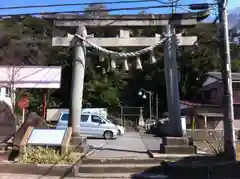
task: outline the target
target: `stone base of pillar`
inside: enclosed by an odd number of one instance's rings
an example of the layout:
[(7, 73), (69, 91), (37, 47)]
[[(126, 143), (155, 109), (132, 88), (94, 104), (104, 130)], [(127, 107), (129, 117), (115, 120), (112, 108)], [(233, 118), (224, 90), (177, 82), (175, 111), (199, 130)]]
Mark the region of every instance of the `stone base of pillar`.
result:
[(194, 146), (192, 141), (188, 138), (184, 137), (163, 137), (162, 144), (160, 144), (160, 153), (177, 154), (193, 154), (197, 153), (197, 149), (196, 146)]
[(71, 149), (73, 152), (86, 153), (88, 150), (87, 137), (79, 136), (72, 136), (70, 144), (71, 144)]

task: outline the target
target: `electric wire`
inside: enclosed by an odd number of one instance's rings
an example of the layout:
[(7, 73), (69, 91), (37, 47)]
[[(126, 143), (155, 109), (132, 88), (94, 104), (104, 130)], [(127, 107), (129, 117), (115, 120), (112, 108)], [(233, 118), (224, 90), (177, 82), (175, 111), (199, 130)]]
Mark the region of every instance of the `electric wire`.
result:
[[(4, 14), (0, 15), (0, 17), (9, 16), (16, 16), (23, 15), (21, 16), (34, 15), (46, 15), (62, 13), (84, 13), (89, 12), (87, 13), (94, 12), (105, 12), (122, 11), (141, 10), (151, 9), (168, 8), (172, 7), (172, 5), (157, 5), (153, 6), (149, 6), (131, 7), (121, 8), (103, 9), (96, 9), (86, 10), (88, 9), (82, 10), (73, 10), (63, 11), (45, 12), (38, 12), (28, 13), (10, 14)], [(186, 4), (182, 4), (177, 6), (185, 7), (189, 7), (191, 5)]]
[(33, 8), (41, 8), (58, 7), (75, 6), (82, 6), (91, 5), (95, 5), (102, 4), (100, 5), (115, 4), (124, 4), (133, 3), (150, 2), (154, 2), (157, 0), (127, 0), (125, 1), (112, 1), (102, 2), (86, 3), (87, 2), (83, 3), (73, 3), (57, 4), (53, 4), (37, 5), (32, 5), (18, 6), (2, 7), (0, 7), (0, 10), (4, 10), (19, 9), (24, 9), (28, 8), (26, 9)]
[[(44, 12), (40, 12), (24, 13), (6, 14), (1, 14), (0, 17), (15, 16), (21, 16), (38, 15), (47, 15), (63, 13), (64, 14), (86, 13), (97, 12), (105, 12), (122, 11), (140, 10), (152, 9), (167, 8), (172, 8), (172, 5), (156, 5), (154, 6), (149, 6), (131, 7), (120, 8), (104, 9), (96, 9), (74, 10), (62, 11)], [(178, 4), (177, 7), (190, 7), (191, 4)], [(208, 4), (211, 6), (216, 5), (214, 4)]]
[(158, 2), (162, 4), (175, 4), (179, 2), (181, 0), (175, 0), (174, 2), (174, 0), (167, 2), (165, 2), (161, 0), (155, 0)]
[(183, 10), (183, 11), (188, 13), (192, 13), (192, 11), (183, 7), (178, 7), (177, 5), (177, 9), (179, 9)]

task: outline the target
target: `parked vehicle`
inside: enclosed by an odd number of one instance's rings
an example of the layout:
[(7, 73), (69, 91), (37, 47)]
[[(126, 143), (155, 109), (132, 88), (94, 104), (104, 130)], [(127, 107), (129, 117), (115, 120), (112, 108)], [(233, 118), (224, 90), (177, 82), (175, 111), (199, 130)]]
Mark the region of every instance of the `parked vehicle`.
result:
[(110, 123), (112, 123), (116, 125), (118, 129), (118, 135), (123, 135), (125, 132), (125, 128), (117, 123), (116, 122), (115, 120), (110, 119), (109, 115), (108, 117), (107, 109), (105, 108), (82, 108), (82, 112), (84, 113), (88, 112), (86, 113), (91, 113), (93, 116), (93, 114), (98, 116), (107, 121)]
[[(80, 121), (80, 133), (87, 136), (88, 137), (102, 137), (106, 139), (110, 139), (118, 137), (117, 136), (119, 131), (116, 125), (105, 119), (104, 119), (97, 115), (89, 113), (82, 113)], [(59, 118), (56, 129), (60, 129), (67, 128), (69, 119), (69, 113), (65, 112), (62, 112)]]
[(120, 125), (115, 124), (114, 122), (109, 120), (110, 119), (105, 119), (107, 122), (112, 123), (116, 125), (118, 130), (118, 135), (123, 135), (125, 132), (125, 127)]
[(82, 108), (82, 113), (90, 113), (98, 116), (104, 119), (106, 119), (108, 114), (107, 111), (107, 109), (105, 108)]

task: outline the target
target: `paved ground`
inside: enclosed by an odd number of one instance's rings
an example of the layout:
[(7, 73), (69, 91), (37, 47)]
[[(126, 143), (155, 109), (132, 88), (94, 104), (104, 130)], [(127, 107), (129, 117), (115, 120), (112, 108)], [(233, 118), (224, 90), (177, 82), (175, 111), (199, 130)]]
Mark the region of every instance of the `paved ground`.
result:
[(148, 150), (153, 150), (151, 151), (155, 150), (155, 151), (160, 149), (160, 145), (162, 141), (163, 140), (159, 137), (155, 137), (154, 135), (148, 134), (140, 134), (142, 140), (145, 144), (145, 145)]
[(95, 150), (95, 152), (89, 157), (94, 158), (119, 158), (117, 157), (128, 158), (132, 157), (137, 158), (146, 158), (150, 157), (146, 153), (148, 149), (155, 150), (159, 149), (160, 144), (161, 140), (160, 138), (157, 138), (150, 135), (144, 134), (140, 134), (136, 132), (128, 132), (123, 135), (124, 136), (119, 136), (118, 138), (114, 140), (110, 140), (92, 139), (88, 140), (89, 145), (91, 145)]

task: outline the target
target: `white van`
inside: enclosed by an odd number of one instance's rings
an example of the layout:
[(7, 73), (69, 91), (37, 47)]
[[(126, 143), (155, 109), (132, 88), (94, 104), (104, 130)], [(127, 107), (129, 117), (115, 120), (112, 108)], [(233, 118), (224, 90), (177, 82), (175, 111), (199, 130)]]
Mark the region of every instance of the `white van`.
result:
[[(118, 127), (109, 121), (102, 118), (101, 117), (94, 114), (88, 113), (82, 113), (81, 117), (80, 126), (80, 133), (87, 136), (88, 137), (102, 137), (106, 139), (109, 139), (116, 138), (118, 134)], [(60, 115), (57, 125), (56, 129), (63, 129), (67, 128), (69, 119), (69, 113), (65, 112), (62, 112)]]

